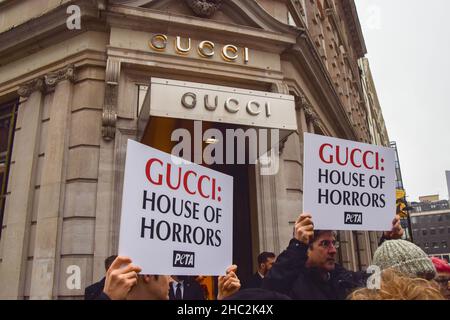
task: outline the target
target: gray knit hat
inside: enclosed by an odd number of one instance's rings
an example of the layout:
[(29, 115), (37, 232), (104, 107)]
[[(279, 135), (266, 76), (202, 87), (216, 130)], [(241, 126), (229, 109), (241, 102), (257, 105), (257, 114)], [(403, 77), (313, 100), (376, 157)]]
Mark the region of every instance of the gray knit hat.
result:
[(383, 243), (376, 251), (373, 258), (373, 264), (379, 266), (383, 270), (391, 268), (411, 277), (420, 277), (428, 279), (434, 278), (436, 274), (436, 270), (431, 260), (421, 248), (410, 242), (403, 240), (388, 240)]

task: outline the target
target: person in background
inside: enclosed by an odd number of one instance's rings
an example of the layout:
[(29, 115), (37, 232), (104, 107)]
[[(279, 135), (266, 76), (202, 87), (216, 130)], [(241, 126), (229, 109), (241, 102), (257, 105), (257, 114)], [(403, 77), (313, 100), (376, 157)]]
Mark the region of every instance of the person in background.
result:
[[(108, 270), (106, 276), (105, 284), (102, 294), (96, 299), (101, 300), (169, 300), (169, 283), (174, 280), (169, 275), (143, 275), (139, 274), (142, 270), (140, 267), (133, 264), (131, 258), (119, 256), (114, 261)], [(241, 285), (236, 273), (237, 267), (233, 265), (227, 268), (225, 276), (219, 277), (219, 290), (218, 299), (223, 299), (233, 294), (239, 290)]]
[(170, 283), (169, 294), (169, 300), (205, 300), (204, 292), (202, 288), (198, 282), (194, 280), (194, 278), (187, 276), (174, 276), (173, 274), (172, 278), (174, 281)]
[[(105, 283), (105, 278), (104, 276), (101, 280), (85, 288), (85, 292), (84, 297), (85, 300), (94, 300), (102, 293)], [(105, 272), (109, 269), (112, 263), (117, 257), (117, 255), (112, 255), (105, 259), (104, 264), (105, 268)]]
[(276, 259), (276, 255), (272, 252), (263, 252), (258, 255), (257, 260), (258, 265), (257, 272), (243, 284), (243, 288), (247, 289), (252, 288), (260, 288), (262, 284), (264, 278), (271, 268)]

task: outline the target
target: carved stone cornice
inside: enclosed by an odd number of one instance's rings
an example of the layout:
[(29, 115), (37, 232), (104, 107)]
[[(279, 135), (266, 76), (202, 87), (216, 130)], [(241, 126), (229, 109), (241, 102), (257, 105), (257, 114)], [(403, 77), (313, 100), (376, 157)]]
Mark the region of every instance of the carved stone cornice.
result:
[(315, 123), (313, 124), (317, 124), (320, 122), (319, 118), (316, 113), (310, 105), (305, 105), (304, 104), (303, 109), (305, 113), (306, 120)]
[(47, 90), (50, 91), (54, 90), (58, 82), (66, 80), (68, 80), (72, 82), (75, 81), (75, 69), (74, 65), (68, 65), (62, 69), (52, 72), (51, 72), (44, 76), (45, 84)]
[(20, 86), (17, 92), (20, 97), (30, 97), (31, 93), (35, 91), (48, 92), (54, 90), (54, 89), (58, 82), (65, 80), (74, 81), (75, 79), (75, 69), (74, 65), (69, 65), (59, 70), (54, 71), (25, 83)]
[(18, 95), (21, 97), (25, 98), (30, 96), (32, 92), (37, 91), (44, 91), (45, 87), (45, 83), (43, 78), (36, 78), (20, 86), (18, 90)]
[(295, 105), (296, 111), (298, 111), (305, 108), (311, 108), (311, 105), (307, 98), (302, 94), (295, 96)]
[(311, 121), (315, 123), (316, 124), (320, 123), (320, 120), (317, 114), (314, 110), (311, 104), (306, 97), (302, 94), (298, 95), (300, 96), (296, 96), (296, 110), (298, 111), (302, 109), (303, 109), (305, 116), (307, 121)]
[(308, 100), (305, 95), (301, 94), (298, 96), (296, 96), (296, 111), (303, 110), (307, 123), (311, 123), (316, 127), (320, 128), (324, 128), (323, 123), (318, 115), (315, 111), (311, 104)]
[(206, 18), (212, 17), (215, 13), (220, 7), (223, 1), (224, 0), (184, 0), (187, 4), (193, 11), (197, 16), (204, 17), (208, 17)]

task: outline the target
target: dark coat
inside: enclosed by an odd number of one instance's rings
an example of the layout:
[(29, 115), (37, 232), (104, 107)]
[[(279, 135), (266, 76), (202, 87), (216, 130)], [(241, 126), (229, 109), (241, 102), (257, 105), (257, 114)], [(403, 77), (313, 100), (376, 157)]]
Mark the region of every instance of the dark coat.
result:
[(261, 288), (263, 280), (263, 279), (257, 271), (256, 273), (251, 276), (248, 280), (243, 283), (243, 289), (256, 288)]
[[(204, 292), (200, 284), (194, 280), (184, 280), (184, 287), (182, 300), (205, 300)], [(169, 300), (175, 300), (175, 291), (174, 293), (172, 282), (169, 287)]]
[(248, 289), (242, 289), (230, 296), (224, 298), (224, 300), (291, 300), (289, 296), (281, 294), (277, 292), (266, 290), (259, 288), (250, 288)]
[(95, 300), (103, 291), (105, 283), (105, 277), (100, 280), (100, 281), (93, 284), (85, 288), (85, 292), (84, 299), (87, 300)]
[(288, 248), (280, 254), (266, 277), (264, 278), (262, 288), (276, 291), (289, 296), (293, 299), (300, 300), (344, 300), (353, 289), (365, 286), (368, 275), (363, 272), (355, 272), (349, 271), (337, 264), (332, 272), (330, 272), (328, 280), (324, 280), (320, 275), (317, 269), (306, 267), (307, 255), (308, 246), (293, 238), (289, 244)]

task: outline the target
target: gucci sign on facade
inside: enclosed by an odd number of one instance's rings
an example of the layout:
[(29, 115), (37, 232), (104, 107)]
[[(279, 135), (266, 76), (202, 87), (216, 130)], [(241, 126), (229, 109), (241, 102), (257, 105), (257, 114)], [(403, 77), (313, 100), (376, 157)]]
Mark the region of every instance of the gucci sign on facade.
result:
[[(181, 103), (185, 108), (190, 109), (197, 107), (197, 104), (203, 103), (204, 108), (209, 111), (215, 111), (219, 107), (219, 94), (206, 94), (202, 96), (198, 97), (197, 93), (191, 92), (186, 92), (181, 98)], [(250, 116), (259, 116), (264, 108), (265, 116), (267, 117), (271, 117), (270, 102), (267, 101), (263, 102), (253, 99), (247, 99), (244, 102), (245, 108), (247, 112)], [(224, 100), (222, 105), (222, 101), (220, 101), (220, 106), (224, 106), (224, 110), (232, 114), (239, 112), (242, 105), (242, 100), (235, 97), (229, 97)], [(265, 103), (263, 108), (262, 103)], [(199, 103), (196, 102), (200, 99)]]
[(297, 130), (294, 97), (289, 95), (214, 85), (157, 78), (152, 78), (151, 83), (142, 110), (149, 116), (165, 117), (226, 123), (265, 128), (273, 128), (289, 130)]
[[(223, 46), (217, 46), (214, 42), (206, 40), (201, 41), (196, 44), (195, 47), (191, 38), (183, 38), (178, 36), (173, 39), (174, 50), (178, 55), (188, 55), (191, 51), (196, 50), (198, 54), (201, 58), (212, 58), (216, 55), (220, 55), (223, 60), (227, 62), (237, 62), (241, 61), (246, 65), (249, 61), (249, 49), (246, 47), (240, 48), (232, 44), (227, 44)], [(163, 52), (169, 49), (169, 38), (163, 34), (155, 34), (149, 42), (150, 48), (155, 51)]]

